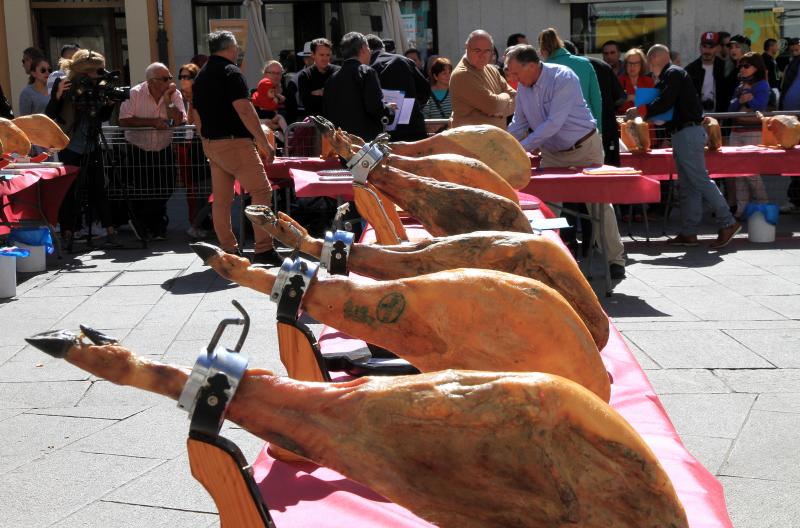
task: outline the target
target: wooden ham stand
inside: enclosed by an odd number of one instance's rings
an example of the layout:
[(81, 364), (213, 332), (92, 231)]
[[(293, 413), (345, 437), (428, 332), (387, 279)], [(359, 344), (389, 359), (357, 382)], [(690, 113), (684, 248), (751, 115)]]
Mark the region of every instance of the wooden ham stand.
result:
[[(227, 404), (232, 398), (248, 362), (239, 354), (249, 329), (249, 316), (235, 299), (233, 303), (244, 317), (240, 319), (231, 318), (221, 321), (208, 347), (198, 358), (179, 401), (179, 406), (190, 413), (191, 422), (187, 447), (191, 472), (212, 497), (218, 510), (222, 528), (257, 527), (274, 528), (274, 524), (253, 478), (252, 471), (240, 449), (231, 441), (218, 434), (223, 422)], [(227, 325), (243, 325), (243, 330), (235, 348), (231, 351), (218, 345), (219, 339)]]

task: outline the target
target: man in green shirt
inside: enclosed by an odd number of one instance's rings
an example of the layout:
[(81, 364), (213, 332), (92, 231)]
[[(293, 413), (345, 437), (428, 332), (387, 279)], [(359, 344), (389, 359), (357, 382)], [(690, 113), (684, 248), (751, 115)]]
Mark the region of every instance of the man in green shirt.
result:
[(573, 55), (564, 48), (564, 43), (554, 28), (548, 28), (539, 33), (539, 40), (540, 52), (546, 63), (551, 63), (563, 65), (571, 69), (579, 79), (583, 96), (593, 116), (597, 122), (597, 129), (602, 132), (602, 99), (598, 80), (594, 69), (587, 58)]

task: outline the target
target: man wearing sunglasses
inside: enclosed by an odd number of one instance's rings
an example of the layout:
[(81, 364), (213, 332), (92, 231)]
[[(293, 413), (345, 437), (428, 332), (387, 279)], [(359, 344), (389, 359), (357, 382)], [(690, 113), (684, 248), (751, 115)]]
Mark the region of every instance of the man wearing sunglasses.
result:
[(133, 201), (135, 234), (142, 239), (148, 236), (154, 240), (165, 240), (167, 227), (166, 202), (173, 189), (175, 178), (172, 151), (172, 131), (168, 128), (186, 123), (186, 114), (182, 97), (168, 68), (163, 63), (153, 63), (145, 69), (145, 81), (131, 88), (129, 100), (123, 102), (120, 108), (119, 124), (124, 127), (145, 127), (150, 130), (128, 131), (124, 135), (130, 144), (128, 165), (137, 188), (149, 187), (154, 193), (168, 197)]
[(715, 32), (705, 32), (701, 35), (700, 44), (700, 57), (688, 65), (685, 70), (689, 74), (700, 97), (703, 110), (707, 112), (719, 112), (726, 111), (734, 90), (736, 82), (732, 83), (726, 74), (725, 59), (720, 58), (718, 54), (721, 44), (721, 40), (719, 34)]

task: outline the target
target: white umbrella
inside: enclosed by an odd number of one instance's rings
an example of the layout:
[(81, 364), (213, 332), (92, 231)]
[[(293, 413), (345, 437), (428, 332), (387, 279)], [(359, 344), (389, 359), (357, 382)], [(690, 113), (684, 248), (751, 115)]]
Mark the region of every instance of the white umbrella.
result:
[(383, 8), (383, 22), (384, 32), (387, 32), (395, 42), (396, 53), (404, 54), (407, 48), (407, 44), (398, 0), (382, 0)]
[[(256, 60), (249, 61), (246, 67), (248, 81), (251, 76), (256, 79), (261, 79), (261, 69), (268, 60), (272, 58), (272, 50), (269, 46), (269, 40), (267, 37), (267, 31), (261, 18), (261, 0), (245, 0), (242, 4), (247, 18), (248, 34), (247, 39), (248, 55)], [(255, 52), (254, 56), (249, 54), (250, 48)]]

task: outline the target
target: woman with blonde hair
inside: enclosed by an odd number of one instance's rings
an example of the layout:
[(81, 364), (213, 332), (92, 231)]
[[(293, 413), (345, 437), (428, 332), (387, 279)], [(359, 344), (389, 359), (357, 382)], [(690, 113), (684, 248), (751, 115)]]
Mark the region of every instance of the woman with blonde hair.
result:
[(626, 102), (617, 109), (617, 114), (623, 114), (630, 108), (634, 106), (636, 88), (652, 88), (656, 85), (654, 79), (649, 75), (649, 71), (645, 54), (640, 48), (632, 48), (625, 53), (623, 57), (623, 63), (624, 73), (619, 76), (619, 81), (628, 96)]
[(96, 213), (107, 234), (104, 244), (107, 248), (121, 247), (116, 238), (102, 170), (102, 154), (97, 138), (90, 137), (94, 127), (109, 119), (113, 110), (114, 102), (104, 104), (91, 123), (88, 112), (78, 106), (70, 91), (73, 85), (98, 79), (105, 66), (105, 58), (95, 51), (82, 49), (76, 52), (71, 59), (61, 59), (59, 65), (66, 73), (66, 77), (55, 81), (53, 94), (47, 106), (45, 113), (59, 125), (70, 140), (66, 148), (59, 152), (59, 160), (65, 164), (80, 167), (81, 171), (63, 200), (59, 213), (59, 219), (62, 241), (68, 251), (72, 251), (74, 232), (81, 227), (81, 201), (78, 195), (78, 190), (88, 191), (89, 205)]

